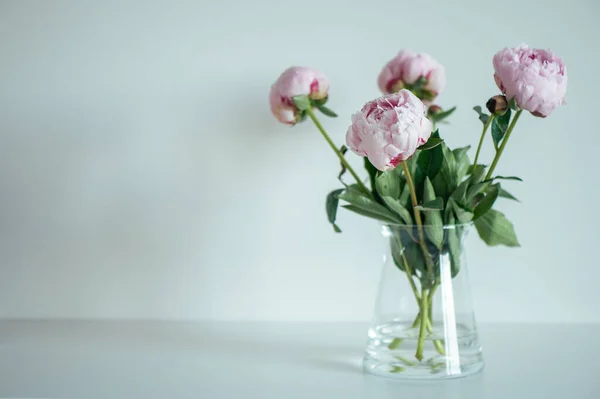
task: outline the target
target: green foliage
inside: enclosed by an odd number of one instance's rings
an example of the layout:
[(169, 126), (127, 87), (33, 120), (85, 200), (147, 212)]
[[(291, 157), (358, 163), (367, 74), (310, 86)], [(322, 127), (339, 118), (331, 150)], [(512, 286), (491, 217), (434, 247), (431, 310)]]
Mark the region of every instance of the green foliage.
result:
[[(341, 169), (339, 174), (338, 175), (338, 179), (345, 187), (346, 185), (342, 179), (342, 177), (345, 173), (347, 170), (346, 166), (342, 163), (340, 162)], [(344, 145), (343, 144), (340, 148), (340, 153), (341, 153), (343, 157), (349, 149)]]
[(456, 109), (456, 107), (455, 107), (450, 108), (450, 109), (436, 113), (431, 116), (432, 121), (435, 123), (439, 123), (444, 120), (448, 118)]
[(378, 170), (372, 164), (367, 157), (362, 158), (364, 162), (364, 166), (369, 176), (369, 178), (372, 190), (376, 192), (376, 184), (375, 179), (378, 172)]
[(479, 117), (479, 120), (485, 125), (489, 121), (490, 115), (484, 113), (481, 106), (476, 106), (472, 108), (478, 113)]
[(427, 209), (425, 222), (426, 220), (425, 232), (428, 238), (438, 249), (442, 247), (444, 240), (444, 234), (442, 217), (440, 211), (443, 210), (443, 199), (439, 197), (436, 198), (434, 189), (430, 180), (427, 176), (425, 179), (423, 193), (423, 210)]
[(375, 177), (375, 186), (378, 193), (382, 196), (388, 196), (396, 199), (400, 197), (401, 181), (398, 174), (397, 169), (384, 172)]
[(507, 131), (509, 124), (511, 115), (511, 111), (509, 107), (503, 115), (496, 115), (493, 120), (491, 124), (491, 132), (495, 147), (498, 148)]
[(312, 105), (310, 99), (305, 95), (299, 95), (301, 96), (296, 96), (292, 98), (292, 99), (298, 110), (303, 111), (310, 109)]
[(342, 206), (356, 213), (383, 221), (387, 223), (396, 224), (402, 224), (401, 220), (391, 211), (385, 206), (377, 202), (373, 199), (369, 197), (356, 185), (352, 185), (347, 188), (340, 194), (338, 194), (338, 198), (349, 203), (349, 205), (344, 205)]
[(513, 200), (515, 201), (520, 202), (519, 200), (510, 193), (502, 188), (501, 188), (499, 192), (499, 197), (501, 197)]
[(325, 115), (331, 117), (337, 117), (338, 115), (333, 111), (324, 105), (318, 104), (314, 104), (319, 111)]
[(444, 160), (443, 144), (435, 147), (428, 151), (419, 151), (417, 157), (415, 174), (413, 174), (415, 185), (420, 186), (424, 181), (425, 177), (432, 179), (437, 175), (441, 168)]
[(498, 197), (500, 188), (499, 184), (495, 184), (488, 187), (485, 191), (485, 196), (480, 200), (478, 202), (474, 210), (474, 220), (476, 220), (487, 213), (492, 207), (494, 203)]
[(475, 226), (481, 239), (488, 245), (492, 246), (501, 245), (512, 247), (516, 247), (520, 246), (514, 230), (513, 224), (500, 212), (492, 209), (487, 212), (481, 217), (475, 221)]
[(382, 199), (388, 207), (390, 209), (396, 213), (402, 220), (404, 224), (409, 225), (413, 224), (413, 222), (411, 214), (406, 207), (402, 205), (398, 199), (389, 196), (381, 196)]
[(432, 149), (444, 142), (441, 138), (435, 137), (431, 137), (427, 142), (419, 147), (419, 150), (423, 151)]
[[(470, 147), (450, 149), (436, 130), (427, 143), (420, 147), (405, 163), (414, 184), (417, 205), (413, 206), (410, 186), (403, 166), (383, 172), (377, 170), (365, 156), (364, 163), (370, 182), (372, 195), (363, 192), (357, 184), (332, 191), (326, 199), (327, 216), (335, 231), (341, 231), (336, 223), (338, 200), (343, 201), (342, 207), (363, 216), (368, 217), (389, 225), (391, 233), (390, 242), (393, 259), (398, 268), (412, 274), (426, 288), (431, 288), (439, 276), (439, 259), (449, 259), (452, 277), (460, 271), (462, 243), (466, 224), (473, 223), (483, 241), (491, 246), (502, 245), (514, 247), (519, 245), (513, 226), (504, 215), (493, 208), (499, 197), (517, 200), (514, 196), (502, 188), (499, 181), (522, 180), (513, 176), (496, 176), (485, 180), (488, 167), (481, 164), (473, 165), (468, 154)], [(503, 120), (501, 116), (496, 116), (490, 124), (495, 135), (495, 144), (500, 143), (508, 125), (508, 119)], [(480, 107), (475, 107), (483, 123), (487, 123), (489, 116), (483, 112)], [(415, 227), (416, 222), (415, 211), (419, 212), (423, 225), (421, 230)], [(430, 275), (430, 265), (434, 274)]]
[(329, 193), (326, 198), (326, 211), (329, 222), (331, 223), (333, 227), (335, 232), (341, 233), (341, 229), (337, 226), (336, 221), (337, 212), (339, 200), (338, 195), (344, 191), (344, 189), (336, 189)]

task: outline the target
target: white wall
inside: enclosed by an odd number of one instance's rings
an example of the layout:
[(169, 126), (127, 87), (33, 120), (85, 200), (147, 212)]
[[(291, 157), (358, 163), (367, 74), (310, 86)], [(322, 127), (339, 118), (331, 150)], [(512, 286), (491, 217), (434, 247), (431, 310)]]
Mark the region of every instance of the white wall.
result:
[[(597, 75), (600, 4), (595, 0), (566, 2), (404, 1), (224, 1), (156, 2), (134, 1), (1, 1), (0, 11), (0, 317), (212, 319), (359, 320), (370, 318), (380, 267), (380, 242), (377, 224), (342, 211), (339, 222), (345, 233), (335, 236), (325, 218), (324, 196), (337, 185), (337, 161), (310, 123), (290, 129), (278, 124), (268, 112), (268, 87), (284, 68), (295, 64), (319, 67), (331, 77), (331, 105), (342, 117), (324, 122), (336, 141), (342, 144), (350, 113), (377, 95), (376, 77), (383, 64), (403, 47), (429, 52), (446, 66), (449, 84), (439, 103), (460, 108), (444, 133), (450, 145), (476, 144), (481, 126), (471, 108), (495, 94), (490, 57), (501, 47), (521, 44), (551, 48), (566, 59), (569, 73), (568, 104), (546, 120), (523, 117), (497, 172), (522, 176), (526, 183), (509, 185), (523, 203), (502, 203), (501, 207), (516, 225), (522, 249), (486, 248), (473, 233), (469, 245), (469, 261), (478, 318), (483, 321), (600, 321), (597, 250), (600, 195), (596, 161), (600, 142), (597, 126), (598, 92)], [(491, 159), (489, 142), (484, 155)]]

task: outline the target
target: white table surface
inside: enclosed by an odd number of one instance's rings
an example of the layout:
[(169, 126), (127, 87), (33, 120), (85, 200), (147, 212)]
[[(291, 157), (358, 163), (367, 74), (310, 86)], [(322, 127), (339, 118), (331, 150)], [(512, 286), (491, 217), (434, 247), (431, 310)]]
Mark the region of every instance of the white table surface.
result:
[(516, 399), (523, 398), (600, 399), (600, 325), (519, 325), (501, 324), (480, 326), (487, 369), (476, 377), (431, 383), (394, 381), (362, 374), (361, 360), (367, 325), (360, 323), (239, 323), (134, 322), (114, 321), (79, 322), (55, 321), (0, 321), (0, 397), (23, 398), (274, 398), (346, 399), (363, 398), (407, 398)]

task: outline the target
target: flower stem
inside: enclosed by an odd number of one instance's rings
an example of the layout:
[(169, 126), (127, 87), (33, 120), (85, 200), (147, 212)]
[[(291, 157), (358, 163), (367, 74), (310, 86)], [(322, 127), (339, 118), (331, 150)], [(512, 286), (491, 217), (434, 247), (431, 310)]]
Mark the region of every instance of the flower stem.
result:
[(495, 168), (502, 154), (510, 136), (523, 110), (518, 110), (515, 115), (512, 121), (500, 146), (497, 151), (489, 170), (486, 176), (485, 181), (490, 179)]
[(415, 357), (418, 360), (422, 362), (425, 339), (427, 323), (429, 322), (428, 314), (428, 297), (426, 289), (422, 287), (421, 298), (421, 303), (420, 307), (421, 311), (421, 315), (419, 335), (417, 343), (417, 347)]
[[(433, 303), (433, 298), (436, 291), (439, 285), (440, 284), (436, 282), (430, 290), (428, 297), (428, 316), (427, 329), (430, 334), (433, 334), (433, 309), (432, 311)], [(434, 345), (439, 354), (445, 355), (444, 344), (442, 340), (433, 340)]]
[(310, 107), (306, 109), (308, 115), (332, 149), (336, 154), (340, 160), (342, 164), (354, 178), (363, 191), (367, 194), (372, 198), (373, 197), (371, 192), (364, 184), (360, 178), (347, 161), (344, 156), (337, 147), (327, 133), (314, 113)]
[(416, 191), (414, 185), (409, 169), (405, 162), (401, 163), (406, 179), (407, 183), (409, 187), (411, 198), (415, 219), (419, 236), (419, 243), (423, 253), (427, 267), (430, 279), (433, 279), (433, 267), (429, 253), (426, 246), (422, 220), (421, 218), (420, 211), (416, 208), (418, 205), (418, 200), (416, 195)]
[(492, 114), (484, 125), (483, 129), (477, 149), (473, 164), (476, 165), (479, 157), (482, 146), (484, 139), (486, 133), (488, 128), (491, 124), (494, 118), (494, 115)]
[(405, 272), (412, 290), (414, 295), (417, 302), (418, 304), (420, 301), (420, 299), (416, 285), (412, 277), (412, 270), (405, 256), (404, 252), (401, 253), (401, 254), (405, 268)]
[[(421, 318), (421, 312), (419, 311), (415, 319), (412, 324), (411, 328), (415, 328), (420, 324)], [(420, 301), (418, 301), (418, 305), (420, 309)]]

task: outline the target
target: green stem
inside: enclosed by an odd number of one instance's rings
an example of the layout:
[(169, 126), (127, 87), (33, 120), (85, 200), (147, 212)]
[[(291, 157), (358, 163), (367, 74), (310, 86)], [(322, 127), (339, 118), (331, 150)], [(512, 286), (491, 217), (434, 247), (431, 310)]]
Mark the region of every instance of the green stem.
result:
[(421, 311), (421, 317), (419, 334), (415, 356), (416, 360), (422, 361), (423, 357), (424, 345), (425, 341), (426, 329), (428, 321), (428, 297), (426, 289), (422, 288), (421, 295), (421, 303), (420, 307)]
[(420, 299), (416, 285), (412, 277), (412, 271), (404, 254), (404, 252), (403, 251), (401, 255), (405, 266), (405, 272), (414, 295), (417, 302), (418, 304), (420, 301)]
[(494, 120), (494, 115), (492, 114), (484, 125), (483, 129), (477, 149), (473, 164), (476, 165), (479, 157), (482, 146), (484, 139), (486, 133), (488, 128), (492, 122), (493, 118)]
[[(432, 308), (434, 295), (439, 285), (440, 284), (436, 282), (429, 292), (428, 299), (429, 308), (428, 309), (428, 314), (427, 329), (430, 334), (433, 334), (433, 313)], [(444, 344), (442, 340), (433, 340), (433, 343), (436, 349), (441, 355), (445, 355)]]
[[(436, 282), (429, 292), (429, 296), (428, 300), (430, 305), (430, 309), (431, 309), (432, 301), (434, 295), (440, 283)], [(431, 317), (431, 310), (430, 312), (430, 319)]]
[(401, 163), (410, 192), (413, 209), (419, 237), (419, 243), (423, 253), (427, 267), (430, 279), (433, 279), (433, 266), (432, 261), (426, 246), (423, 225), (421, 217), (420, 212), (416, 207), (418, 206), (418, 201), (414, 184), (408, 167), (405, 161)]
[(486, 176), (485, 181), (490, 179), (495, 168), (502, 154), (512, 132), (523, 110), (518, 110), (515, 115), (512, 121), (500, 146), (497, 151), (489, 170)]
[[(419, 324), (421, 320), (421, 312), (419, 311), (415, 319), (412, 324), (411, 328), (416, 328)], [(420, 308), (420, 300), (418, 303)]]
[(363, 191), (367, 194), (372, 198), (373, 196), (371, 192), (364, 184), (360, 178), (357, 174), (349, 164), (343, 155), (329, 136), (319, 121), (314, 113), (311, 108), (307, 108), (306, 112), (325, 139), (332, 149), (336, 154), (340, 160), (342, 164), (354, 178)]

